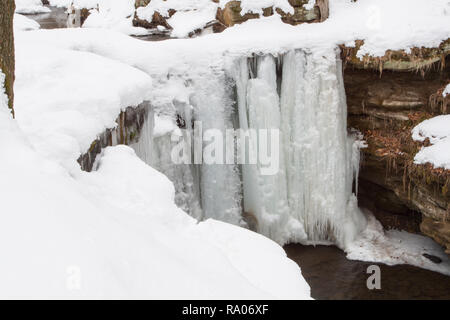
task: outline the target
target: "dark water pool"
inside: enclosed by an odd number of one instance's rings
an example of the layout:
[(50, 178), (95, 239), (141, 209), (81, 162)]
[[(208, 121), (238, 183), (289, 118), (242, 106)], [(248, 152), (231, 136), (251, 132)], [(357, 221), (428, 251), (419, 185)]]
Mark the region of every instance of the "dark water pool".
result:
[(430, 271), (407, 265), (389, 266), (377, 263), (381, 270), (381, 290), (368, 290), (366, 283), (368, 278), (367, 267), (376, 263), (370, 263), (347, 260), (344, 252), (333, 246), (306, 246), (294, 244), (283, 247), (289, 258), (296, 262), (301, 267), (303, 276), (310, 285), (312, 297), (316, 299), (439, 299), (450, 300), (450, 277)]

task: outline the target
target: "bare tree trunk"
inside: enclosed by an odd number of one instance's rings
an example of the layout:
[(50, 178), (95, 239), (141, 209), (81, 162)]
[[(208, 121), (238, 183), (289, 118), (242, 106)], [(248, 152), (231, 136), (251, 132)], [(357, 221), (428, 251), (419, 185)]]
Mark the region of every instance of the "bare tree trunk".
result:
[(13, 25), (13, 19), (15, 8), (15, 4), (14, 0), (0, 0), (0, 68), (6, 77), (5, 82), (5, 90), (9, 100), (9, 106), (14, 116), (13, 105), (14, 96), (13, 91), (14, 77), (15, 63), (14, 48)]

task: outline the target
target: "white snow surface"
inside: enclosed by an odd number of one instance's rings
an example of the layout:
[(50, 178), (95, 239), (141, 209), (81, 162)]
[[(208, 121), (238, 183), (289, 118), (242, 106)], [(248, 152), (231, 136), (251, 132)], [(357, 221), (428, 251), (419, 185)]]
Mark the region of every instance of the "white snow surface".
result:
[(25, 14), (32, 14), (47, 13), (51, 11), (50, 9), (43, 6), (41, 0), (15, 0), (16, 8), (16, 13)]
[(428, 139), (432, 145), (427, 147), (423, 147), (417, 154), (414, 159), (416, 164), (422, 164), (431, 163), (436, 168), (442, 168), (450, 170), (450, 115), (442, 115), (424, 121), (415, 127), (412, 131), (412, 136), (415, 141), (420, 141), (422, 142)]
[[(241, 14), (251, 13), (255, 13), (262, 14), (264, 8), (274, 7), (274, 9), (278, 8), (285, 12), (285, 13), (289, 13), (294, 14), (294, 8), (289, 4), (288, 0), (260, 0), (254, 1), (256, 0), (241, 0), (241, 10), (242, 8)], [(219, 7), (224, 8), (227, 3), (231, 1), (228, 0), (219, 0)], [(314, 0), (311, 1), (315, 3)]]
[[(0, 269), (0, 298), (52, 298), (67, 299), (90, 298), (150, 298), (219, 299), (282, 298), (309, 299), (309, 287), (302, 277), (298, 266), (287, 258), (281, 247), (266, 238), (246, 230), (212, 220), (198, 223), (174, 205), (174, 187), (167, 178), (138, 159), (133, 150), (126, 146), (108, 147), (97, 162), (98, 170), (91, 173), (76, 171), (69, 172), (56, 161), (42, 155), (19, 127), (7, 108), (7, 99), (2, 89), (0, 93), (0, 146), (2, 153), (0, 160), (0, 190), (2, 206), (0, 229), (0, 253), (3, 259)], [(0, 88), (3, 88), (4, 75), (0, 73)], [(46, 98), (45, 92), (34, 98)], [(24, 74), (18, 73), (19, 80)], [(42, 109), (43, 115), (49, 111)]]
[[(384, 231), (382, 226), (371, 213), (367, 212), (368, 226), (351, 245), (346, 248), (347, 258), (354, 260), (383, 263), (388, 265), (407, 264), (430, 270), (444, 274), (450, 275), (450, 257), (443, 251), (442, 247), (431, 239), (427, 237), (402, 231), (394, 230)], [(442, 262), (438, 264), (434, 263), (427, 258), (422, 254), (429, 254), (440, 258)]]
[(120, 111), (129, 106), (135, 106), (144, 101), (148, 96), (149, 89), (152, 85), (151, 77), (141, 71), (122, 63), (90, 53), (44, 46), (30, 41), (22, 41), (19, 33), (16, 37), (16, 67), (15, 98), (16, 114), (21, 126), (38, 149), (46, 156), (58, 161), (69, 170), (76, 170), (78, 166), (76, 159), (86, 151), (99, 134), (108, 128), (112, 128), (116, 126), (115, 120)]
[(14, 14), (14, 28), (15, 32), (21, 31), (25, 31), (36, 30), (40, 28), (40, 25), (36, 21), (29, 18), (24, 15), (15, 13), (17, 14)]

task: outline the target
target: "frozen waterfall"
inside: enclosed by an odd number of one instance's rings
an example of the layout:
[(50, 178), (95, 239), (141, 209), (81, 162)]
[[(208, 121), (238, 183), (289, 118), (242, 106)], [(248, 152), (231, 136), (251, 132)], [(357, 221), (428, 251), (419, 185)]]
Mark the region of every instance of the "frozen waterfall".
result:
[[(190, 91), (189, 100), (182, 103), (174, 101), (168, 105), (155, 105), (149, 115), (148, 121), (139, 141), (134, 147), (140, 157), (165, 174), (174, 182), (176, 193), (176, 204), (198, 219), (212, 218), (240, 225), (245, 225), (281, 244), (290, 242), (313, 243), (332, 242), (343, 248), (365, 227), (365, 218), (357, 207), (356, 193), (359, 164), (359, 149), (355, 137), (347, 132), (347, 111), (340, 58), (334, 50), (326, 53), (316, 54), (303, 50), (295, 50), (276, 57), (269, 55), (236, 58), (225, 67), (208, 68), (184, 81)], [(225, 138), (227, 129), (255, 130), (272, 129), (279, 131), (279, 169), (275, 175), (261, 175), (261, 163), (201, 164), (194, 154), (190, 155), (191, 164), (174, 164), (169, 160), (174, 143), (171, 137), (178, 128), (163, 133), (155, 129), (155, 118), (160, 120), (162, 116), (170, 116), (174, 124), (177, 118), (182, 120), (184, 131), (178, 135), (191, 135), (194, 131), (194, 122), (201, 122), (203, 131), (214, 129)], [(204, 138), (203, 147), (221, 135)], [(235, 136), (232, 141), (234, 150), (239, 153)], [(250, 147), (258, 149), (261, 144), (249, 142)], [(195, 142), (188, 145), (193, 151)], [(227, 148), (219, 143), (219, 148)]]

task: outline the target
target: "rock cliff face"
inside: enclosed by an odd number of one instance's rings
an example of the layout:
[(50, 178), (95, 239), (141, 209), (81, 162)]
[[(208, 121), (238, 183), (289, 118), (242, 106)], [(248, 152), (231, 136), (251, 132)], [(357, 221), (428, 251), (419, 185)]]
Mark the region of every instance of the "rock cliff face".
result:
[(448, 112), (446, 106), (448, 101), (442, 97), (442, 90), (450, 80), (450, 55), (445, 60), (442, 47), (436, 49), (422, 60), (412, 56), (400, 55), (401, 59), (381, 61), (382, 67), (389, 65), (391, 70), (382, 70), (375, 60), (371, 61), (353, 63), (353, 58), (348, 59), (347, 52), (343, 51), (344, 58), (348, 60), (344, 75), (349, 115), (349, 126), (362, 132), (369, 148), (363, 149), (363, 159), (360, 177), (360, 204), (371, 209), (386, 228), (401, 228), (413, 232), (421, 232), (433, 238), (447, 248), (450, 254), (450, 171), (441, 169), (435, 169), (430, 165), (417, 165), (413, 163), (414, 156), (423, 144), (411, 140), (411, 129), (423, 120)]

